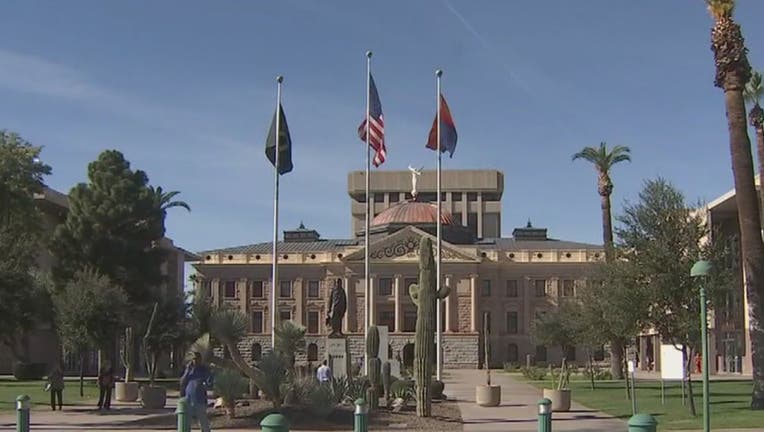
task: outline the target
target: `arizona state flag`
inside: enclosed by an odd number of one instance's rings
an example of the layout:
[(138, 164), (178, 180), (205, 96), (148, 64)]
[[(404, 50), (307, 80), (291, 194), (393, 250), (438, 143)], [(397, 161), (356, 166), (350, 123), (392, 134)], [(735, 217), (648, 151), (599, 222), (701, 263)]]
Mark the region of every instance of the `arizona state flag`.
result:
[[(278, 173), (282, 175), (292, 171), (293, 167), (291, 150), (292, 146), (290, 134), (284, 112), (283, 107), (279, 104), (278, 147)], [(276, 113), (274, 114), (266, 142), (265, 153), (268, 159), (275, 168), (276, 166)]]
[[(457, 133), (453, 119), (451, 115), (450, 110), (442, 93), (440, 96), (440, 147), (441, 152), (449, 151), (449, 156), (453, 157), (457, 142)], [(427, 148), (437, 151), (438, 147), (437, 142), (437, 113), (430, 131), (426, 147)]]

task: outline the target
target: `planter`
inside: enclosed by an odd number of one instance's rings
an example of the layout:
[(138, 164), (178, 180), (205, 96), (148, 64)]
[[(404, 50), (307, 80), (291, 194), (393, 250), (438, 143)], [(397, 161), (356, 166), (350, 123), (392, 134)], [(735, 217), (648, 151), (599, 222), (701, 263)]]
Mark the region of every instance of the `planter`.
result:
[(498, 385), (480, 385), (476, 387), (476, 401), (477, 405), (485, 407), (492, 407), (499, 406), (501, 401), (501, 387)]
[(543, 389), (543, 397), (549, 399), (551, 402), (551, 410), (554, 412), (566, 412), (570, 410), (571, 406), (571, 393), (570, 389), (561, 390)]
[(139, 394), (139, 384), (136, 382), (115, 382), (115, 400), (122, 402), (134, 402), (138, 400)]
[(166, 403), (166, 388), (159, 386), (149, 386), (148, 385), (141, 387), (140, 392), (141, 403), (142, 407), (149, 409), (161, 409), (165, 407)]

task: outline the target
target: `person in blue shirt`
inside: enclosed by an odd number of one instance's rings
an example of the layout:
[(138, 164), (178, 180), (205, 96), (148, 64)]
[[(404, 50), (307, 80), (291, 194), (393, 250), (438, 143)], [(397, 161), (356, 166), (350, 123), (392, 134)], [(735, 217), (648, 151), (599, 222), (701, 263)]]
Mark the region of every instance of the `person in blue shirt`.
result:
[(202, 432), (211, 432), (209, 421), (207, 414), (207, 389), (211, 387), (213, 378), (208, 367), (203, 364), (203, 360), (200, 353), (194, 351), (192, 359), (186, 367), (180, 381), (181, 393), (181, 397), (186, 397), (188, 401), (192, 416), (196, 418)]

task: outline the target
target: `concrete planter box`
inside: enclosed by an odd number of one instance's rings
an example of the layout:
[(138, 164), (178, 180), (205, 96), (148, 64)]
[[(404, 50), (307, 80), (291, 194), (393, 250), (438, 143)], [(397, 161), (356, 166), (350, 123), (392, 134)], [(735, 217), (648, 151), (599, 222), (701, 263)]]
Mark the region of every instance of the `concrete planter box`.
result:
[(115, 382), (115, 400), (122, 402), (133, 402), (137, 401), (139, 394), (139, 386), (137, 382)]
[(148, 409), (161, 409), (165, 407), (166, 403), (166, 388), (159, 386), (149, 386), (147, 385), (140, 388), (141, 406)]
[(480, 385), (476, 387), (476, 401), (477, 405), (485, 407), (495, 407), (500, 405), (501, 399), (501, 387), (497, 385)]
[(547, 389), (543, 389), (543, 397), (549, 399), (551, 402), (551, 410), (554, 412), (566, 412), (570, 410), (571, 406), (571, 393), (570, 389), (559, 390)]

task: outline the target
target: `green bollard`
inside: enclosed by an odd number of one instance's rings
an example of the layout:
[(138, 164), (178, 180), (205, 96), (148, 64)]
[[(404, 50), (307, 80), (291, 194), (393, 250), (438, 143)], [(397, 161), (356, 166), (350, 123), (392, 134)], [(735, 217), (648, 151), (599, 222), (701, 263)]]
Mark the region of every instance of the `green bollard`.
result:
[(177, 401), (177, 407), (175, 412), (177, 416), (177, 432), (190, 432), (190, 416), (188, 402), (187, 398), (183, 397)]
[(552, 421), (551, 400), (547, 398), (542, 398), (538, 403), (538, 432), (552, 432)]
[(355, 432), (368, 432), (368, 406), (365, 400), (360, 398), (355, 401), (354, 431)]
[(288, 422), (286, 417), (281, 414), (275, 413), (267, 416), (261, 421), (260, 425), (263, 432), (289, 432), (289, 427)]
[(21, 395), (16, 398), (17, 419), (16, 432), (30, 432), (30, 413), (31, 401), (29, 396), (25, 395)]
[(658, 423), (656, 419), (652, 416), (648, 414), (636, 414), (629, 419), (628, 424), (628, 432), (656, 432)]

